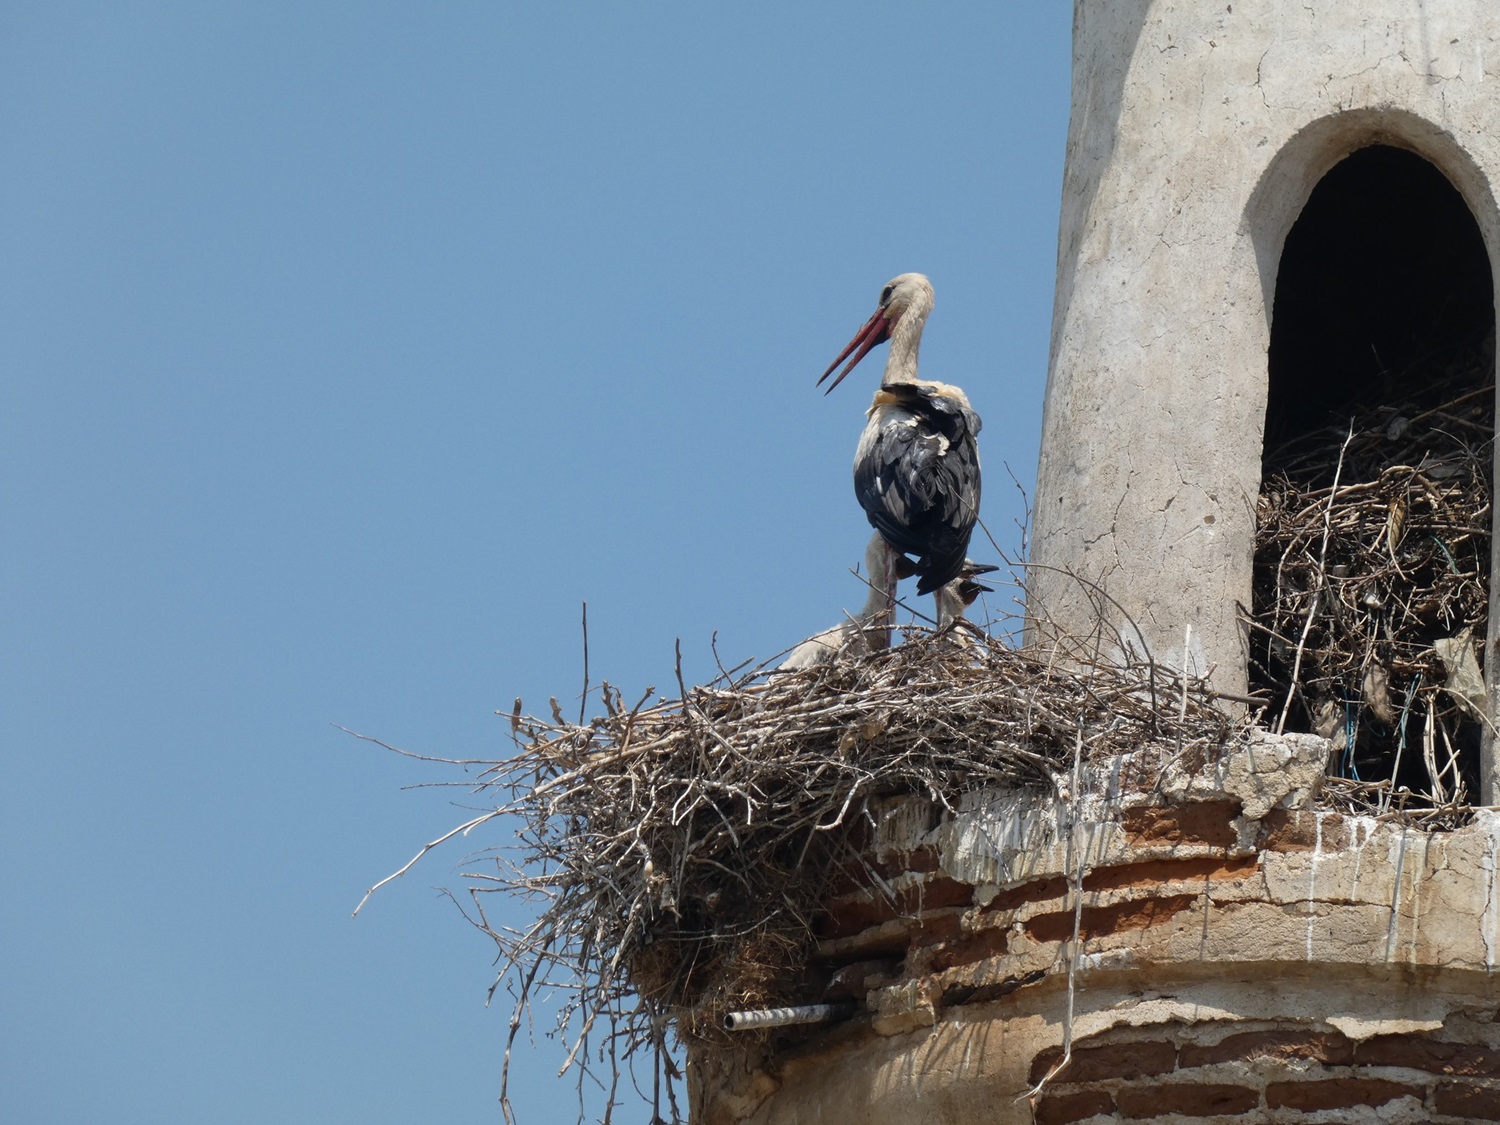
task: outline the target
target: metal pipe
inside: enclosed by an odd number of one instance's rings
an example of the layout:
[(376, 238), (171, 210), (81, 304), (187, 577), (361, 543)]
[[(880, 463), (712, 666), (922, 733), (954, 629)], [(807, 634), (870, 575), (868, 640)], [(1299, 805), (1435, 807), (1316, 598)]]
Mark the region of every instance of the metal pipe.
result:
[(724, 1029), (731, 1031), (751, 1030), (801, 1024), (833, 1022), (848, 1018), (853, 1015), (856, 1006), (851, 1002), (842, 1002), (777, 1008), (761, 1010), (730, 1012), (724, 1018)]

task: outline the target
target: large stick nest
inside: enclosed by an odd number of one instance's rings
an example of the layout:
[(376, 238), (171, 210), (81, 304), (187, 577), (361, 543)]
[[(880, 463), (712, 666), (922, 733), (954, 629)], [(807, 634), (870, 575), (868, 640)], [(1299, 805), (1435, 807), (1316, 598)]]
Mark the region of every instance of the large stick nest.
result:
[(1252, 681), (1273, 696), (1267, 720), (1333, 738), (1344, 778), (1385, 786), (1370, 801), (1380, 811), (1390, 807), (1392, 793), (1407, 785), (1421, 804), (1458, 806), (1474, 794), (1474, 768), (1483, 719), (1481, 670), (1488, 608), (1494, 396), (1493, 337), (1437, 370), (1422, 365), (1392, 383), (1410, 389), (1402, 401), (1360, 408), (1336, 427), (1319, 430), (1268, 454), (1257, 514), (1254, 614), (1246, 617), (1252, 632)]
[[(479, 788), (519, 822), (519, 854), (483, 853), (491, 859), (470, 872), (471, 919), (497, 941), (518, 1002), (515, 1028), (531, 1000), (550, 989), (564, 994), (557, 1030), (573, 1045), (570, 1060), (618, 1077), (620, 1059), (647, 1047), (662, 1066), (667, 1027), (682, 1039), (715, 1040), (726, 1011), (807, 1001), (803, 970), (832, 880), (862, 870), (858, 849), (870, 820), (870, 797), (917, 793), (951, 809), (962, 794), (980, 788), (1053, 785), (1081, 745), (1087, 759), (1111, 757), (1155, 740), (1204, 756), (1223, 744), (1232, 726), (1203, 682), (1174, 679), (1150, 665), (1063, 667), (987, 640), (965, 645), (924, 633), (891, 651), (816, 668), (685, 689), (682, 698), (627, 707), (616, 688), (604, 686), (605, 714), (585, 724), (512, 716), (519, 753), (484, 772)], [(490, 925), (482, 896), (494, 890), (538, 899), (539, 919), (523, 933)]]

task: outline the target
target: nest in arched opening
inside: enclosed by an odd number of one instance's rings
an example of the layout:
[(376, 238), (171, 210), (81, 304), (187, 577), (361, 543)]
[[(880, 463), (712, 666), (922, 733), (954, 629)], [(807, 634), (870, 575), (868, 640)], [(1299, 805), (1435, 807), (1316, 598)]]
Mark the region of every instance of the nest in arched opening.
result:
[(1478, 752), (1486, 719), (1483, 674), (1491, 562), (1491, 480), (1494, 431), (1493, 332), (1414, 362), (1389, 382), (1413, 390), (1399, 401), (1359, 406), (1343, 422), (1315, 430), (1268, 452), (1257, 512), (1254, 613), (1245, 615), (1251, 636), (1251, 683), (1272, 696), (1268, 722), (1321, 734), (1335, 742), (1337, 785), (1354, 807), (1383, 811), (1403, 802), (1458, 811), (1477, 797)]

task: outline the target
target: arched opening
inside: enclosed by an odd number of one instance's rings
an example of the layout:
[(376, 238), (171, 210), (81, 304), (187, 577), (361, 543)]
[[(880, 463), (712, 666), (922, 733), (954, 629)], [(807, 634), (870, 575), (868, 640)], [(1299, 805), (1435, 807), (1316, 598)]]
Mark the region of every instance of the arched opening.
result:
[(1269, 384), (1251, 621), (1251, 683), (1270, 700), (1270, 722), (1329, 736), (1341, 752), (1336, 772), (1388, 805), (1399, 798), (1432, 805), (1478, 799), (1483, 657), (1489, 587), (1495, 316), (1490, 264), (1478, 226), (1459, 193), (1433, 165), (1407, 150), (1375, 144), (1346, 157), (1319, 182), (1287, 238), (1277, 276), (1269, 354)]

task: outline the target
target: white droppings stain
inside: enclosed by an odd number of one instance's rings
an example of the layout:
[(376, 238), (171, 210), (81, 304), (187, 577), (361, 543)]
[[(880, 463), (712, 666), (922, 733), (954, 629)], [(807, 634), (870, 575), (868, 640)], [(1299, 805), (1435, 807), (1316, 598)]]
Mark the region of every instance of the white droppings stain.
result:
[(1400, 833), (1396, 865), (1392, 888), (1392, 895), (1385, 953), (1385, 959), (1388, 963), (1393, 957), (1399, 912), (1408, 828), (1403, 824)]
[(1497, 868), (1497, 854), (1500, 850), (1500, 818), (1491, 813), (1485, 813), (1482, 820), (1488, 839), (1488, 845), (1482, 863), (1486, 876), (1486, 903), (1483, 918), (1481, 935), (1485, 954), (1485, 964), (1487, 971), (1493, 971), (1495, 964), (1495, 951), (1497, 924), (1500, 919), (1500, 903), (1496, 894)]
[(1363, 818), (1351, 821), (1355, 838), (1353, 843), (1354, 859), (1349, 896), (1352, 901), (1358, 901), (1358, 882), (1363, 852), (1373, 833), (1373, 826)]
[(1313, 932), (1316, 919), (1314, 900), (1316, 881), (1317, 867), (1322, 858), (1322, 844), (1323, 824), (1326, 813), (1321, 809), (1314, 813), (1315, 825), (1315, 836), (1314, 847), (1309, 866), (1307, 898), (1306, 959), (1311, 962), (1313, 955)]
[(1421, 836), (1423, 853), (1420, 866), (1414, 874), (1412, 891), (1411, 920), (1408, 960), (1413, 967), (1418, 964), (1418, 940), (1421, 917), (1421, 893), (1423, 885), (1432, 873), (1430, 854), (1433, 842), (1430, 834), (1424, 832)]

